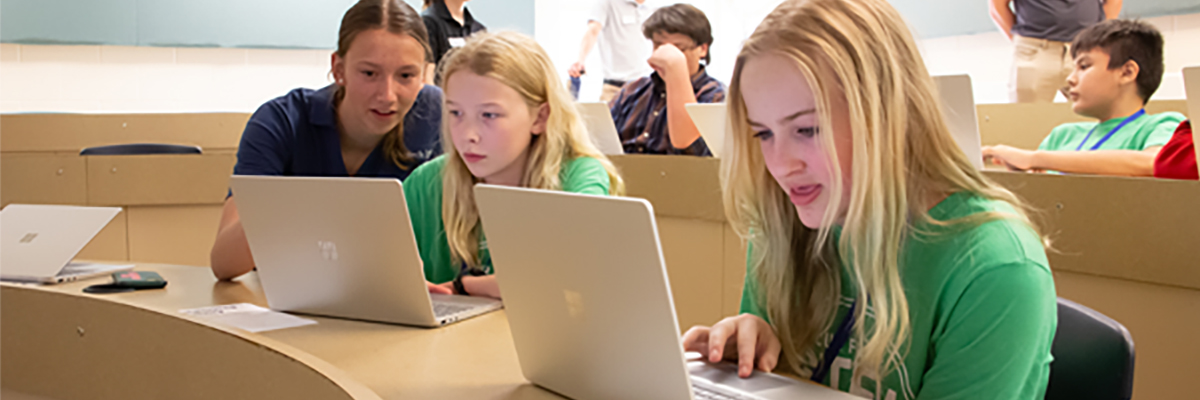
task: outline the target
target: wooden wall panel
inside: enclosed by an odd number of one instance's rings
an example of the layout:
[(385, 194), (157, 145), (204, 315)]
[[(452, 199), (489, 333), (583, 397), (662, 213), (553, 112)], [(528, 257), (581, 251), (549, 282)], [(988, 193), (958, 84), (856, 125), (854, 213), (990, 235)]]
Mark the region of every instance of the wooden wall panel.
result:
[(1196, 364), (1200, 356), (1200, 344), (1196, 343), (1200, 330), (1200, 290), (1136, 282), (1132, 281), (1056, 270), (1055, 281), (1058, 296), (1077, 302), (1102, 313), (1123, 324), (1130, 332), (1135, 344), (1136, 357), (1134, 399), (1177, 399), (1192, 398), (1196, 393), (1193, 384), (1197, 370)]
[(209, 254), (216, 235), (222, 209), (222, 205), (194, 205), (190, 206), (133, 206), (127, 208), (129, 223), (129, 257), (131, 261), (143, 263), (161, 263), (207, 267), (209, 263)]
[(680, 328), (685, 331), (692, 326), (700, 324), (710, 325), (722, 317), (722, 266), (719, 261), (723, 259), (723, 224), (701, 220), (666, 217), (659, 215), (657, 222)]
[(249, 116), (245, 113), (191, 113), (176, 114), (0, 114), (0, 124), (5, 132), (0, 138), (0, 152), (37, 152), (58, 151), (77, 152), (87, 147), (131, 143), (156, 143), (179, 144), (200, 146), (203, 150), (236, 149)]
[(1051, 239), (1054, 251), (1048, 252), (1051, 266), (1056, 270), (1095, 274), (1159, 284), (1200, 288), (1200, 257), (1196, 254), (1200, 239), (1200, 182), (1188, 181), (1065, 175), (987, 172), (988, 176), (1016, 193), (1039, 211), (1035, 216)]
[(236, 158), (231, 152), (223, 154), (132, 156), (88, 156), (88, 198), (90, 205), (160, 205), (183, 204), (221, 204), (225, 199)]
[(87, 205), (87, 172), (86, 163), (83, 158), (73, 155), (37, 154), (3, 154), (0, 159), (0, 206), (12, 203), (39, 204), (58, 204)]
[(76, 258), (83, 260), (108, 261), (129, 261), (127, 233), (128, 235), (127, 211), (122, 211), (104, 228), (77, 254)]

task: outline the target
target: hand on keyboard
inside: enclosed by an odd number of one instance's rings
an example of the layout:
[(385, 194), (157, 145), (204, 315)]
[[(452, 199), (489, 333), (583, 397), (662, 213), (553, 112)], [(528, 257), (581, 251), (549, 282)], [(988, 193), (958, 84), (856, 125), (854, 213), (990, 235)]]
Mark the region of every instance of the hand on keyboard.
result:
[(690, 329), (685, 333), (682, 340), (685, 351), (695, 351), (705, 355), (710, 362), (718, 362), (725, 358), (736, 359), (738, 363), (738, 375), (743, 378), (749, 377), (754, 368), (768, 373), (777, 366), (781, 345), (771, 326), (764, 320), (752, 314), (742, 314), (737, 316), (725, 318), (711, 327), (697, 326)]

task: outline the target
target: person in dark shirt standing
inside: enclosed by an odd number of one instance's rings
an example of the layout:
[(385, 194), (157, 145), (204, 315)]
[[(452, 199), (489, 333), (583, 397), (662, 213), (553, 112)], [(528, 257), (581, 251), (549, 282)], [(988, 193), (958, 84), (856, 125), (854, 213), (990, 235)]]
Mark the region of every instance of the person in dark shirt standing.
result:
[(1066, 85), (1066, 79), (1073, 69), (1073, 61), (1070, 55), (1069, 44), (1081, 30), (1097, 23), (1117, 18), (1124, 0), (989, 0), (989, 13), (995, 24), (1014, 44), (1013, 62), (1010, 80), (1010, 102), (1053, 102), (1056, 92)]
[(450, 50), (463, 46), (467, 37), (477, 32), (486, 31), (486, 27), (475, 19), (464, 4), (469, 0), (424, 0), (422, 17), (429, 35), (429, 40), (432, 52), (429, 65), (425, 75), (427, 84), (435, 84), (437, 76), (436, 66)]

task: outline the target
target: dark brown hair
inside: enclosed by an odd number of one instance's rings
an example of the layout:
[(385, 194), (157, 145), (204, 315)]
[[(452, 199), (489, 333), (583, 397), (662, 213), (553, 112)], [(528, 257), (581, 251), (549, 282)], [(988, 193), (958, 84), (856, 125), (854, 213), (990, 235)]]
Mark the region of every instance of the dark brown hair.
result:
[(1120, 67), (1131, 60), (1137, 63), (1139, 70), (1136, 80), (1139, 95), (1145, 104), (1160, 85), (1164, 71), (1163, 50), (1163, 38), (1156, 28), (1142, 21), (1117, 19), (1105, 21), (1089, 27), (1077, 34), (1071, 45), (1071, 55), (1074, 59), (1078, 54), (1098, 48), (1109, 54), (1110, 60), (1107, 69), (1114, 69)]
[(682, 34), (691, 38), (697, 46), (702, 45), (708, 45), (709, 49), (704, 58), (705, 64), (710, 63), (711, 45), (713, 41), (710, 24), (705, 14), (700, 10), (692, 5), (680, 3), (660, 8), (647, 19), (643, 25), (643, 34), (647, 39), (651, 39), (654, 33), (661, 32), (671, 34)]
[[(431, 49), (429, 43), (427, 30), (421, 17), (412, 7), (400, 0), (360, 0), (345, 13), (341, 22), (336, 54), (344, 59), (355, 38), (362, 32), (377, 29), (386, 29), (389, 33), (411, 36), (425, 49), (424, 60), (420, 65), (424, 66), (431, 58)], [(407, 164), (412, 162), (413, 158), (405, 146), (403, 138), (403, 118), (400, 123), (383, 137), (383, 149), (389, 160), (403, 169), (407, 169)], [(334, 95), (334, 105), (335, 109), (340, 105), (345, 94), (345, 87), (339, 86)]]

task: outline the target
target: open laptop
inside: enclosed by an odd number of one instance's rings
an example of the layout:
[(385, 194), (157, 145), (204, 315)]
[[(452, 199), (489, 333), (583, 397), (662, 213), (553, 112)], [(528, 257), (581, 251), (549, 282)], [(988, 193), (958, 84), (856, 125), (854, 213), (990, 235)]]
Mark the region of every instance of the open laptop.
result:
[(598, 196), (477, 184), (474, 195), (488, 239), (514, 343), (524, 376), (534, 384), (567, 397), (578, 399), (701, 399), (705, 398), (760, 399), (856, 399), (850, 395), (776, 375), (756, 372), (747, 380), (736, 377), (736, 366), (726, 363), (687, 362), (680, 342), (679, 329), (651, 204), (641, 199)]
[(585, 126), (596, 147), (605, 155), (618, 155), (625, 154), (609, 108), (606, 103), (598, 102), (579, 102), (578, 109), (583, 118)]
[(730, 125), (727, 121), (727, 109), (725, 103), (693, 103), (684, 105), (688, 113), (714, 157), (719, 157), (723, 150), (726, 138), (731, 130)]
[(1196, 153), (1196, 159), (1200, 161), (1200, 135), (1195, 134), (1197, 126), (1196, 118), (1200, 118), (1200, 66), (1191, 66), (1183, 69), (1183, 75), (1185, 87), (1185, 95), (1187, 99), (1188, 120), (1192, 121), (1194, 149)]
[(429, 327), (441, 326), (501, 308), (500, 301), (477, 297), (429, 294), (401, 183), (396, 179), (234, 176), (231, 183), (240, 216), (269, 306), (275, 310), (353, 319)]
[(133, 269), (133, 265), (118, 265), (70, 262), (122, 209), (118, 207), (88, 207), (78, 206), (9, 204), (0, 212), (0, 280), (52, 284), (100, 276), (115, 272)]
[(972, 86), (970, 76), (966, 74), (955, 75), (935, 76), (933, 78), (939, 92), (947, 125), (954, 139), (968, 158), (977, 169), (983, 169), (983, 164), (980, 135)]

